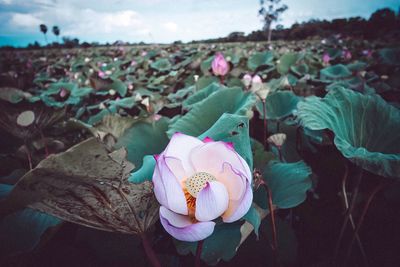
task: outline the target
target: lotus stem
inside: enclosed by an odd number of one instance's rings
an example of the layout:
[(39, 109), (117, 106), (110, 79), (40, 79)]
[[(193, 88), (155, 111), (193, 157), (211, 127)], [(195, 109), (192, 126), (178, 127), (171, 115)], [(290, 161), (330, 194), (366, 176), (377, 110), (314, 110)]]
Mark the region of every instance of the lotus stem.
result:
[(267, 144), (268, 128), (266, 116), (266, 101), (267, 100), (263, 99), (260, 101), (262, 102), (263, 110), (263, 144), (265, 149), (267, 150)]
[(33, 168), (33, 166), (31, 154), (28, 146), (26, 142), (26, 141), (24, 142), (26, 149), (26, 153), (29, 165), (30, 170), (34, 169)]
[(224, 85), (224, 76), (219, 76), (220, 80), (220, 84), (223, 85)]
[(356, 182), (355, 187), (353, 191), (351, 202), (349, 208), (348, 208), (344, 218), (343, 221), (340, 232), (339, 237), (337, 241), (334, 253), (334, 261), (336, 261), (338, 254), (340, 245), (350, 217), (353, 211), (355, 206), (356, 200), (361, 182), (363, 174), (363, 170), (361, 168), (356, 179)]
[(271, 245), (273, 256), (273, 266), (278, 266), (279, 259), (278, 250), (277, 234), (276, 229), (275, 215), (273, 206), (272, 195), (271, 191), (268, 185), (264, 181), (263, 185), (267, 192), (268, 202), (268, 208), (270, 212), (271, 225), (272, 235), (272, 241)]
[(278, 146), (277, 149), (278, 149), (278, 153), (280, 162), (284, 162), (282, 154), (281, 146)]
[(356, 227), (349, 245), (346, 256), (344, 262), (344, 266), (346, 266), (348, 260), (351, 254), (353, 245), (355, 241), (359, 231), (363, 223), (365, 216), (366, 215), (370, 205), (376, 194), (383, 188), (388, 184), (385, 182), (381, 182), (380, 184), (373, 189), (368, 198), (367, 201), (364, 206), (359, 220)]
[(277, 120), (276, 125), (276, 132), (279, 133), (280, 129), (280, 122), (281, 121)]
[(44, 145), (45, 151), (45, 157), (46, 159), (49, 155), (49, 152), (47, 144), (45, 140), (45, 138), (42, 130), (40, 128), (39, 131), (42, 141)]
[(153, 249), (145, 233), (143, 233), (139, 236), (141, 236), (143, 246), (148, 259), (152, 265), (154, 267), (161, 267), (161, 265), (158, 259), (156, 254)]
[(195, 267), (200, 267), (201, 265), (201, 256), (204, 240), (199, 240), (201, 241), (198, 241), (196, 253), (195, 263)]
[[(355, 232), (356, 227), (355, 226), (354, 220), (352, 215), (350, 214), (349, 218), (354, 234), (356, 238), (357, 244), (359, 248), (360, 252), (362, 256), (364, 265), (362, 266), (368, 267), (369, 265), (367, 257), (365, 251), (358, 233)], [(345, 209), (346, 211), (349, 209), (349, 205), (347, 196), (346, 183), (348, 175), (348, 166), (349, 165), (345, 164), (345, 171), (342, 180), (342, 192), (344, 203)]]

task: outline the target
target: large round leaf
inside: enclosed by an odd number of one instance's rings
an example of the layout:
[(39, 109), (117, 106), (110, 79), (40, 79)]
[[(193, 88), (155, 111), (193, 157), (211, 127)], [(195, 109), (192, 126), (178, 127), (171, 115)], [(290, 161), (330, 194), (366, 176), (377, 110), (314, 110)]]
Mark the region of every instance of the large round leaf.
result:
[(181, 132), (193, 136), (199, 136), (207, 130), (220, 118), (222, 114), (227, 113), (242, 115), (246, 115), (252, 108), (256, 100), (254, 95), (250, 93), (245, 93), (239, 88), (225, 88), (227, 89), (222, 89), (213, 93), (207, 98), (200, 102), (192, 106), (192, 109), (187, 114), (170, 124), (167, 134), (170, 136), (176, 132)]
[[(12, 255), (33, 249), (39, 242), (42, 235), (48, 228), (59, 224), (61, 220), (50, 215), (28, 208), (27, 208), (9, 215), (1, 219), (0, 220), (0, 258), (6, 256)], [(8, 194), (12, 190), (13, 186), (4, 184), (0, 184), (0, 199), (5, 198)]]
[(268, 52), (262, 52), (256, 53), (249, 57), (247, 64), (247, 65), (249, 69), (254, 71), (255, 70), (260, 66), (266, 65), (270, 65), (272, 63), (273, 57), (273, 53), (270, 51), (266, 51)]
[(130, 129), (126, 130), (122, 137), (118, 139), (118, 143), (114, 146), (117, 148), (125, 147), (128, 152), (127, 159), (131, 162), (135, 164), (136, 170), (142, 166), (143, 158), (146, 155), (151, 155), (160, 153), (164, 149), (168, 143), (168, 138), (166, 132), (168, 125), (168, 119), (164, 117), (159, 120), (152, 123), (144, 122), (139, 122), (134, 124)]
[[(291, 115), (296, 108), (300, 98), (296, 96), (293, 92), (289, 91), (278, 91), (269, 95), (266, 99), (266, 117), (269, 119), (281, 119), (290, 115)], [(260, 100), (257, 104), (257, 109), (260, 114), (260, 118), (263, 118), (263, 110), (262, 103)]]
[(150, 65), (151, 67), (152, 68), (158, 71), (162, 72), (170, 70), (172, 66), (168, 59), (160, 59), (156, 61), (151, 63)]
[[(291, 163), (284, 163), (272, 160), (264, 167), (263, 176), (271, 191), (273, 203), (275, 205), (279, 208), (286, 209), (295, 207), (302, 203), (306, 198), (306, 192), (311, 188), (312, 184), (310, 177), (312, 170), (302, 161)], [(264, 209), (268, 209), (267, 197), (265, 189), (261, 188), (254, 192), (254, 202), (262, 208)]]
[(298, 103), (298, 116), (303, 126), (313, 130), (329, 129), (335, 133), (334, 143), (344, 156), (364, 169), (382, 176), (391, 177), (400, 177), (400, 111), (394, 107), (388, 104), (379, 95), (365, 95), (343, 88), (338, 88), (331, 91), (322, 99), (315, 97), (308, 97), (306, 101)]
[(347, 67), (341, 64), (340, 64), (332, 66), (328, 67), (327, 67), (321, 70), (320, 71), (321, 80), (337, 80), (346, 78), (350, 77), (352, 73), (351, 72)]
[(300, 58), (300, 54), (294, 53), (289, 53), (282, 55), (281, 58), (280, 57), (279, 62), (277, 65), (277, 71), (281, 74), (283, 75), (288, 73), (290, 69), (290, 67), (296, 63), (299, 59)]

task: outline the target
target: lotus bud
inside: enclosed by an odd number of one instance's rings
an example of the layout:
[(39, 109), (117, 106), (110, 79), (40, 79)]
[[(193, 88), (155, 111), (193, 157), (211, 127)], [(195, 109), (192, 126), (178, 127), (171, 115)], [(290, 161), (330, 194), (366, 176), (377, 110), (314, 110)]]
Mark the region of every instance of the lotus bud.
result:
[(106, 107), (104, 103), (103, 102), (99, 104), (99, 109), (104, 110), (102, 109), (106, 109)]
[(61, 98), (63, 98), (67, 96), (68, 94), (68, 90), (64, 89), (66, 88), (61, 88), (60, 93), (59, 94)]
[(215, 56), (212, 62), (212, 70), (214, 75), (219, 76), (224, 76), (228, 73), (229, 69), (229, 65), (227, 61), (225, 59), (222, 53), (218, 52)]
[(103, 71), (99, 71), (98, 74), (99, 77), (103, 79), (103, 77), (104, 79), (106, 75)]
[(252, 80), (251, 91), (255, 92), (261, 89), (262, 89), (263, 85), (261, 77), (257, 75), (253, 76)]
[(199, 75), (194, 75), (194, 81), (197, 82), (199, 78)]
[(114, 96), (116, 93), (117, 92), (113, 89), (110, 89), (109, 91), (109, 95)]
[(247, 74), (246, 73), (242, 79), (242, 81), (246, 88), (249, 88), (252, 82), (252, 78), (251, 75)]
[(84, 60), (86, 63), (90, 61), (90, 58), (86, 57)]
[(286, 134), (282, 133), (277, 133), (273, 135), (272, 135), (267, 139), (268, 143), (269, 143), (277, 147), (277, 148), (281, 148), (282, 146), (285, 142), (287, 137)]
[(325, 53), (322, 58), (323, 64), (327, 65), (327, 63), (328, 65), (331, 59), (328, 53)]

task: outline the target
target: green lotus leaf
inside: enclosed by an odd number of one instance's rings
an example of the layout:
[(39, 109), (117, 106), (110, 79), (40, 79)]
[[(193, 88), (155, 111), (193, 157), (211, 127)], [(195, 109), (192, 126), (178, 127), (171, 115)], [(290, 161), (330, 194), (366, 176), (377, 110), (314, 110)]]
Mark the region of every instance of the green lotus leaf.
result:
[(309, 73), (309, 69), (308, 65), (303, 63), (304, 64), (301, 64), (296, 66), (292, 66), (291, 65), (290, 70), (298, 76), (301, 77)]
[(400, 111), (396, 108), (388, 104), (379, 95), (365, 95), (343, 88), (338, 88), (335, 90), (331, 91), (322, 99), (315, 97), (308, 97), (306, 101), (298, 103), (298, 117), (302, 125), (312, 130), (330, 129), (335, 135), (334, 142), (336, 146), (343, 155), (357, 165), (373, 173), (387, 177), (400, 177), (400, 130)]
[[(48, 228), (56, 225), (62, 222), (61, 220), (50, 215), (28, 208), (21, 210), (0, 219), (0, 258), (7, 256), (14, 255), (26, 251), (32, 250), (39, 242), (42, 235)], [(0, 184), (0, 199), (6, 197), (13, 187), (12, 185)]]
[(119, 93), (120, 96), (124, 97), (126, 95), (127, 91), (127, 85), (125, 83), (118, 79), (115, 79), (111, 85), (110, 84), (109, 88), (114, 90)]
[(204, 100), (210, 95), (215, 92), (225, 87), (218, 83), (213, 83), (211, 84), (192, 95), (182, 102), (182, 107), (187, 110), (188, 110), (194, 105)]
[(211, 67), (212, 62), (214, 58), (214, 56), (211, 56), (209, 57), (201, 63), (200, 67), (201, 71), (205, 74), (209, 74), (210, 73), (209, 71)]
[(258, 67), (266, 65), (271, 65), (274, 57), (273, 53), (271, 51), (268, 51), (264, 52), (258, 52), (250, 56), (247, 62), (247, 66), (249, 69), (253, 71), (257, 69)]
[(299, 59), (301, 56), (300, 54), (296, 53), (287, 53), (283, 55), (280, 57), (279, 62), (277, 65), (277, 71), (281, 74), (283, 75), (288, 73), (290, 69), (290, 67), (296, 63)]
[(368, 65), (367, 63), (360, 61), (356, 61), (356, 62), (346, 65), (349, 70), (353, 72), (356, 72), (364, 70)]
[(137, 183), (141, 183), (145, 181), (152, 181), (152, 178), (154, 170), (156, 163), (155, 159), (153, 155), (145, 155), (143, 159), (143, 163), (141, 167), (137, 170), (131, 174), (131, 175), (128, 179), (129, 182)]
[(14, 104), (17, 103), (21, 102), (23, 100), (28, 98), (28, 100), (31, 96), (30, 94), (23, 91), (19, 89), (11, 87), (0, 87), (0, 99), (7, 101)]
[(396, 47), (398, 48), (388, 48), (380, 49), (378, 52), (379, 55), (383, 63), (390, 65), (399, 66), (400, 64), (400, 48)]
[[(270, 161), (265, 167), (263, 171), (263, 176), (271, 191), (273, 204), (282, 209), (292, 208), (297, 206), (306, 200), (306, 192), (311, 188), (312, 184), (310, 177), (312, 170), (302, 161), (291, 163), (284, 163), (276, 161)], [(259, 188), (254, 195), (254, 202), (264, 209), (268, 209), (267, 196), (265, 191), (263, 188)]]
[(199, 136), (207, 130), (220, 118), (222, 114), (227, 113), (242, 115), (248, 115), (252, 108), (256, 100), (255, 96), (253, 94), (244, 92), (239, 88), (224, 88), (213, 93), (208, 97), (202, 101), (192, 106), (191, 110), (181, 118), (170, 124), (167, 134), (170, 136), (176, 132), (181, 132), (193, 136)]
[(320, 71), (321, 80), (337, 80), (347, 78), (351, 76), (352, 74), (350, 70), (345, 66), (341, 64), (337, 64), (337, 65), (330, 66), (325, 68), (321, 70)]
[[(282, 119), (292, 114), (296, 110), (298, 102), (300, 101), (298, 96), (296, 96), (293, 92), (289, 91), (277, 91), (270, 94), (266, 99), (266, 115), (267, 119), (271, 119), (278, 120)], [(263, 118), (263, 111), (262, 102), (258, 101), (256, 106), (261, 118)]]
[[(216, 225), (213, 234), (204, 240), (203, 247), (201, 255), (201, 259), (205, 262), (210, 265), (214, 265), (218, 263), (221, 259), (225, 261), (229, 261), (235, 256), (237, 248), (239, 247), (241, 238), (241, 231), (240, 233), (241, 224), (240, 222), (220, 224)], [(186, 242), (174, 240), (175, 245), (179, 254), (184, 255), (191, 253), (196, 256), (197, 246), (197, 242)]]
[(342, 54), (342, 50), (337, 48), (329, 48), (328, 50), (327, 48), (327, 53), (330, 57), (332, 61), (333, 60), (337, 58), (340, 58)]
[(203, 76), (199, 78), (195, 86), (196, 86), (196, 90), (201, 90), (206, 87), (213, 83), (219, 83), (219, 81), (217, 77), (213, 76)]
[(128, 153), (127, 159), (134, 164), (138, 170), (142, 165), (143, 159), (145, 155), (152, 155), (160, 153), (165, 148), (169, 141), (165, 131), (168, 129), (169, 118), (163, 117), (157, 121), (150, 123), (144, 121), (135, 123), (131, 128), (126, 130), (123, 135), (119, 138), (115, 146), (117, 148), (125, 147)]
[(151, 68), (152, 68), (160, 72), (163, 72), (171, 70), (172, 66), (172, 65), (168, 59), (162, 58), (154, 62), (153, 62), (150, 64)]

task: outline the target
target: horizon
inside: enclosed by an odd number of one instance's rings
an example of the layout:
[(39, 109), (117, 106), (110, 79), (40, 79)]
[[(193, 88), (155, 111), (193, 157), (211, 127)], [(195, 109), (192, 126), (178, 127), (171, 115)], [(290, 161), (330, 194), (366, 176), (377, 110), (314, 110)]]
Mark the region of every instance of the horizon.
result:
[[(47, 36), (49, 43), (55, 42), (56, 38), (50, 30), (55, 25), (61, 29), (59, 43), (62, 37), (78, 38), (82, 42), (96, 42), (103, 44), (118, 41), (133, 43), (171, 43), (175, 41), (189, 42), (195, 40), (201, 40), (224, 37), (233, 32), (243, 32), (247, 34), (253, 31), (261, 30), (263, 25), (258, 13), (260, 6), (258, 0), (246, 1), (242, 0), (220, 1), (205, 0), (200, 2), (192, 0), (177, 0), (173, 3), (162, 0), (151, 0), (146, 2), (118, 0), (83, 1), (73, 0), (66, 1), (50, 0), (35, 0), (31, 1), (11, 0), (0, 0), (0, 21), (1, 25), (0, 46), (24, 47), (36, 41), (42, 45), (46, 44), (43, 35), (39, 29), (39, 24), (45, 24), (48, 28)], [(343, 0), (329, 0), (322, 2), (315, 0), (298, 1), (292, 0), (282, 1), (290, 8), (281, 16), (281, 20), (275, 25), (282, 24), (286, 28), (290, 27), (295, 23), (300, 23), (311, 19), (328, 20), (339, 18), (361, 17), (368, 19), (372, 13), (381, 8), (391, 8), (397, 13), (400, 5), (397, 0), (372, 1), (368, 3), (358, 0), (347, 1)]]

